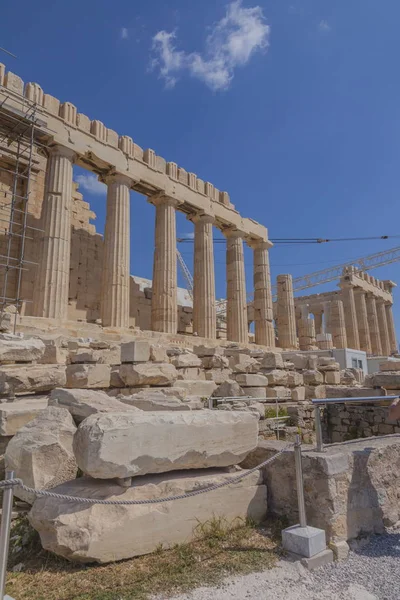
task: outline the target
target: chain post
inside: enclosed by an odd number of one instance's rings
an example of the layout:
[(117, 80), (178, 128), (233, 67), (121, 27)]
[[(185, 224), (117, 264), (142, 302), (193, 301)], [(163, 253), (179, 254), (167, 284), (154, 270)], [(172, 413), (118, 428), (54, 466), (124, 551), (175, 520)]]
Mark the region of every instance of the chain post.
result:
[(319, 452), (323, 452), (323, 442), (322, 429), (321, 416), (320, 407), (319, 405), (315, 405), (314, 413), (315, 417), (316, 440), (317, 447), (317, 451)]
[(301, 439), (300, 441), (300, 435), (296, 435), (296, 442), (294, 448), (295, 464), (296, 478), (296, 482), (298, 502), (298, 507), (300, 523), (300, 527), (307, 527), (305, 507), (304, 492), (304, 486), (302, 466)]
[[(2, 513), (0, 535), (0, 600), (4, 600), (5, 596), (5, 591), (6, 577), (8, 558), (10, 534), (12, 514), (13, 494), (13, 486), (11, 485), (4, 488), (3, 497)], [(5, 476), (5, 480), (14, 479), (14, 471), (6, 471)]]

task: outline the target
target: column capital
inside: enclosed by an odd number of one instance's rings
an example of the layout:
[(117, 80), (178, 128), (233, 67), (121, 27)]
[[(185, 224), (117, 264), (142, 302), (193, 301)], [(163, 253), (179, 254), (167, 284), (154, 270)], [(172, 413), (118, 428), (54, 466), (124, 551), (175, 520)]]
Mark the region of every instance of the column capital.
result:
[(134, 182), (129, 176), (122, 174), (114, 172), (99, 176), (99, 181), (107, 185), (114, 183), (120, 183), (125, 185), (131, 188)]
[(148, 202), (156, 206), (162, 205), (163, 204), (177, 208), (183, 202), (175, 198), (168, 196), (162, 192), (158, 192), (158, 193), (148, 197)]
[(269, 250), (273, 245), (273, 243), (268, 240), (249, 238), (246, 241), (247, 245), (254, 250)]
[(194, 223), (202, 222), (205, 223), (215, 224), (216, 221), (215, 216), (201, 212), (192, 215), (188, 215), (187, 218), (188, 220), (193, 222)]
[(229, 228), (227, 228), (222, 230), (223, 235), (228, 238), (232, 238), (235, 239), (239, 238), (244, 239), (245, 235), (245, 233), (237, 229)]
[(71, 149), (61, 145), (57, 144), (48, 148), (49, 152), (51, 156), (61, 156), (67, 158), (72, 162), (74, 162), (76, 158), (77, 154)]

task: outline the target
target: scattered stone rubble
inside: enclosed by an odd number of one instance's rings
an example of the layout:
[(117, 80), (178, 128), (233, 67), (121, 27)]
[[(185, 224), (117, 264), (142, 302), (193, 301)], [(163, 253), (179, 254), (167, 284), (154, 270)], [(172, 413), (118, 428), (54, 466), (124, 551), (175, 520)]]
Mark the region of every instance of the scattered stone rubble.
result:
[[(286, 415), (281, 430), (282, 438), (293, 439), (300, 428), (304, 441), (312, 441), (314, 426), (311, 398), (375, 395), (386, 395), (386, 389), (400, 389), (400, 373), (386, 371), (364, 379), (357, 369), (342, 370), (333, 358), (312, 355), (279, 353), (235, 345), (185, 347), (155, 344), (148, 340), (112, 341), (64, 338), (60, 336), (25, 337), (0, 334), (0, 346), (6, 341), (0, 355), (0, 452), (5, 455), (5, 464), (30, 486), (36, 488), (55, 488), (64, 494), (112, 499), (152, 498), (194, 489), (222, 481), (249, 454), (254, 454), (259, 434), (276, 438), (275, 410)], [(150, 506), (76, 506), (46, 498), (35, 499), (21, 490), (16, 495), (34, 505), (29, 517), (41, 536), (43, 546), (69, 559), (84, 562), (106, 562), (153, 551), (161, 541), (167, 546), (190, 538), (197, 521), (220, 515), (230, 519), (249, 516), (257, 520), (266, 515), (266, 490), (255, 474), (232, 487), (207, 495), (164, 504), (162, 509)], [(382, 424), (365, 430), (383, 434)], [(132, 527), (141, 534), (133, 536), (126, 534)], [(217, 410), (208, 410), (210, 396)], [(85, 477), (75, 479), (79, 467)], [(182, 513), (189, 516), (181, 528)]]

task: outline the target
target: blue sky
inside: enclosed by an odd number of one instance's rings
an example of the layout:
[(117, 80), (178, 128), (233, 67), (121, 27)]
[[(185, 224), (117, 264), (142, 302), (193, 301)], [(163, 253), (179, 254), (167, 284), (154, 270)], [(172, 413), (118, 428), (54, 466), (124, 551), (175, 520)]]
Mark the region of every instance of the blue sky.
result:
[[(96, 1), (22, 0), (16, 4), (4, 3), (0, 25), (0, 45), (17, 54), (17, 60), (2, 54), (0, 60), (26, 81), (37, 81), (50, 94), (76, 105), (79, 111), (132, 138), (144, 148), (150, 148), (229, 193), (239, 212), (268, 226), (271, 237), (356, 237), (400, 234), (399, 218), (400, 164), (400, 122), (399, 35), (400, 3), (396, 0), (375, 1), (333, 0), (244, 0), (240, 2), (198, 0)], [(297, 276), (400, 244), (400, 238), (391, 240), (274, 247), (271, 252), (272, 276), (288, 271)], [(154, 208), (141, 196), (132, 193), (132, 225), (131, 272), (151, 278), (154, 222)], [(83, 194), (97, 215), (96, 225), (101, 233), (104, 226), (105, 197), (89, 184)], [(224, 297), (224, 246), (216, 244), (217, 296)], [(399, 263), (372, 272), (376, 276), (400, 281)], [(178, 219), (178, 236), (190, 233), (194, 227), (180, 215)], [(252, 254), (246, 250), (248, 290), (252, 284)], [(191, 268), (192, 249), (188, 243), (180, 248)], [(400, 328), (400, 301), (395, 314)]]

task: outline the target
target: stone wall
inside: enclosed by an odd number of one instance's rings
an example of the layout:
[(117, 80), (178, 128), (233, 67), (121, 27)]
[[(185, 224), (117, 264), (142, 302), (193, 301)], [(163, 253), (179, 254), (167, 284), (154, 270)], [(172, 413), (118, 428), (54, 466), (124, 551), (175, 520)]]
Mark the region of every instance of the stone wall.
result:
[(380, 406), (368, 404), (349, 405), (331, 404), (326, 407), (324, 411), (324, 416), (326, 435), (326, 442), (331, 443), (340, 442), (367, 437), (400, 433), (400, 420), (394, 422), (389, 420), (387, 406)]
[[(364, 534), (383, 533), (384, 527), (394, 525), (400, 518), (399, 488), (400, 472), (400, 435), (355, 441), (337, 445), (328, 446), (322, 454), (303, 446), (303, 459), (304, 489), (307, 521), (309, 525), (322, 528), (326, 531), (328, 541), (353, 539)], [(264, 470), (264, 480), (267, 486), (269, 511), (274, 515), (288, 518), (290, 525), (298, 522), (298, 511), (293, 450), (290, 450)], [(240, 465), (250, 469), (273, 455), (284, 446), (286, 442), (260, 442), (258, 448)]]

